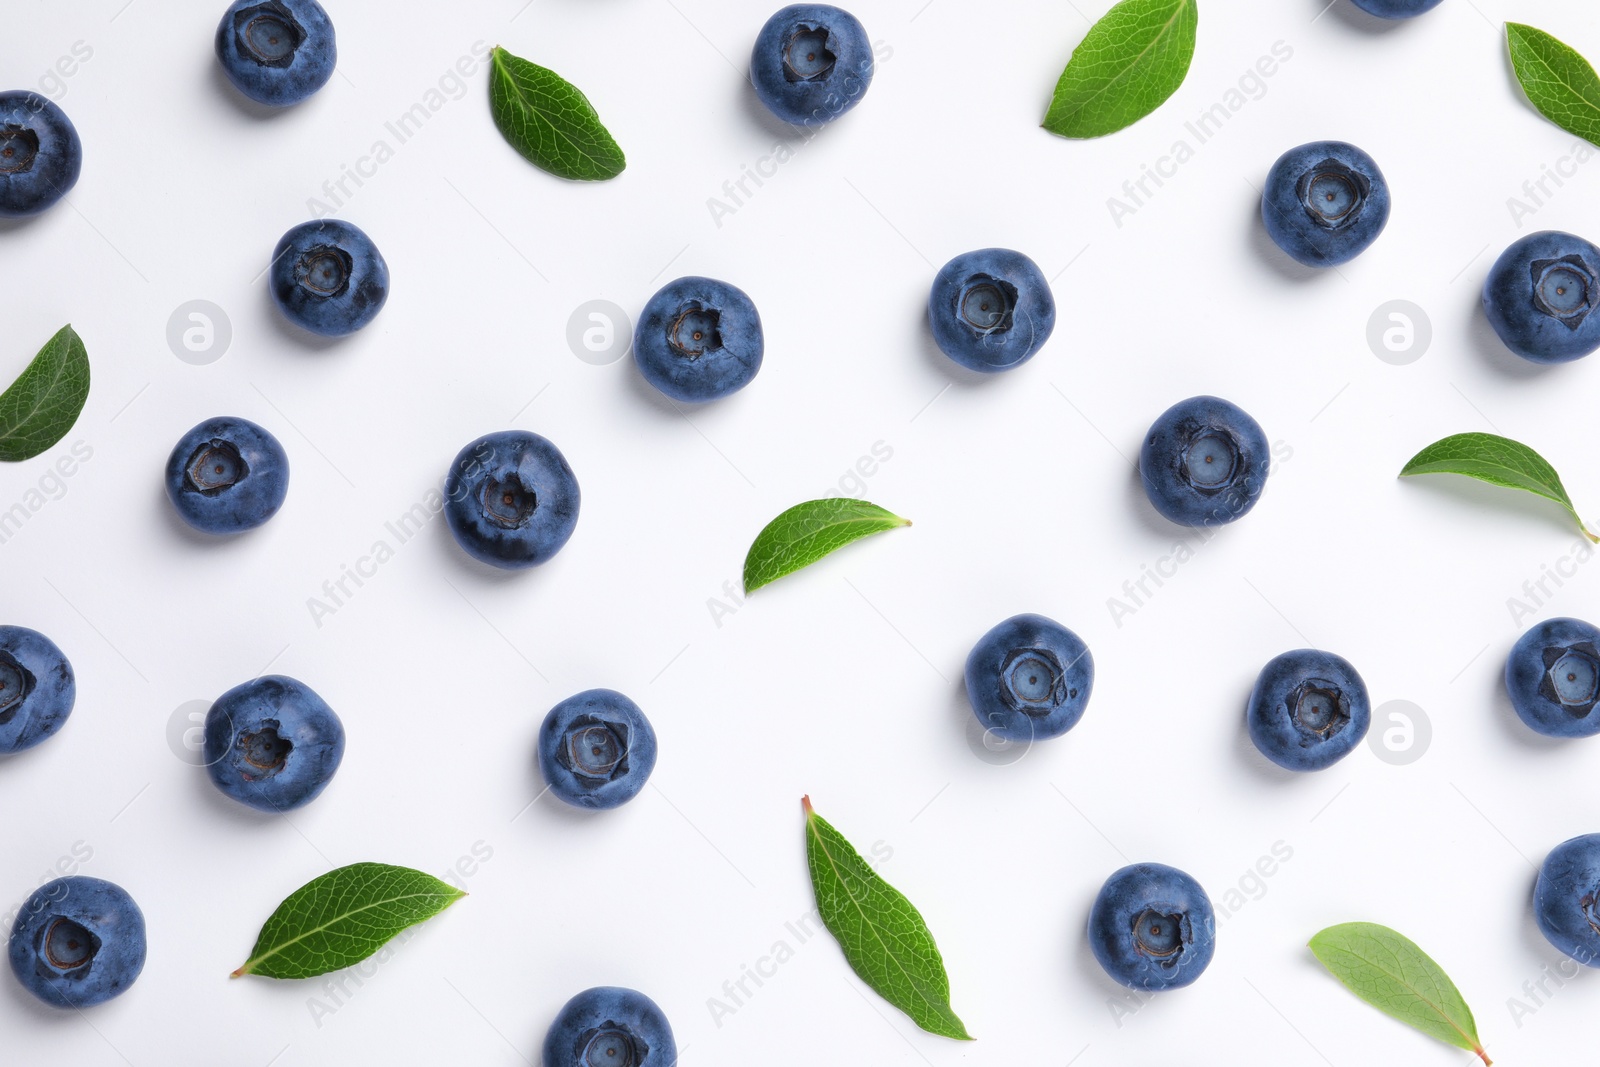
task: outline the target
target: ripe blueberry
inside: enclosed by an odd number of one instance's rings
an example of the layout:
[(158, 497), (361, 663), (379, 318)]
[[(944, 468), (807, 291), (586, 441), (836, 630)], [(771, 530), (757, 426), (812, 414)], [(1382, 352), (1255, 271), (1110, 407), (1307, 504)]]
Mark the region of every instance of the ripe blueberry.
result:
[(1600, 694), (1600, 628), (1574, 618), (1552, 618), (1530, 628), (1516, 641), (1505, 665), (1505, 685), (1514, 709), (1526, 725), (1540, 734), (1561, 738), (1588, 737), (1600, 731), (1600, 713), (1595, 710)]
[(1215, 526), (1235, 521), (1250, 511), (1261, 497), (1270, 464), (1269, 448), (1264, 432), (1254, 419), (1230, 402), (1211, 396), (1196, 396), (1175, 404), (1158, 418), (1146, 436), (1141, 451), (1139, 467), (1145, 492), (1155, 509), (1172, 522), (1190, 526)]
[(1120, 984), (1136, 990), (1157, 991), (1183, 987), (1195, 981), (1210, 963), (1215, 949), (1215, 922), (1212, 904), (1201, 886), (1189, 874), (1158, 863), (1138, 863), (1118, 870), (1105, 882), (1091, 910), (1088, 927), (1091, 950), (1106, 973)]
[(73, 123), (56, 104), (30, 90), (0, 92), (0, 217), (23, 217), (43, 212), (62, 198), (77, 183), (82, 163), (82, 145)]
[(634, 345), (635, 359), (641, 373), (650, 384), (670, 398), (693, 403), (711, 401), (740, 390), (754, 378), (763, 363), (764, 339), (760, 316), (748, 295), (730, 284), (705, 277), (683, 277), (666, 285), (651, 298), (643, 310)]
[(1051, 335), (1057, 313), (1051, 288), (1036, 264), (1027, 256), (1009, 249), (988, 248), (962, 254), (949, 261), (937, 274), (929, 296), (929, 318), (935, 341), (946, 356), (960, 365), (979, 372), (997, 372), (1019, 366), (1039, 351)]
[(296, 104), (318, 91), (331, 78), (337, 60), (334, 28), (325, 10), (314, 0), (234, 0), (221, 20), (215, 39), (216, 54), (227, 77), (240, 92), (259, 103), (280, 108)]
[(308, 804), (322, 792), (337, 771), (344, 755), (345, 733), (339, 717), (311, 688), (293, 678), (268, 674), (230, 689), (211, 706), (204, 725), (204, 753), (211, 779), (222, 793), (248, 806), (267, 812), (288, 811)]
[(1523, 359), (1546, 364), (1576, 360), (1600, 348), (1600, 295), (1600, 248), (1580, 237), (1557, 231), (1542, 231), (1522, 237), (1506, 249), (1496, 261), (1485, 281), (1482, 298), (1486, 316), (1505, 345)]
[(387, 264), (370, 238), (356, 226), (333, 218), (299, 224), (285, 233), (276, 246), (270, 268), (269, 284), (276, 304), (290, 322), (313, 333), (331, 337), (343, 336), (361, 329), (374, 319), (386, 302), (390, 283)]
[(1263, 195), (1262, 216), (1269, 235), (1283, 251), (1302, 264), (1313, 267), (1337, 266), (1354, 258), (1372, 244), (1387, 225), (1391, 193), (1375, 161), (1358, 147), (1342, 142), (1326, 141), (1304, 144), (1283, 154), (1269, 171)]
[(543, 1048), (543, 1067), (675, 1067), (678, 1059), (673, 1033), (664, 1013), (648, 996), (630, 989), (615, 987), (596, 987), (575, 995), (562, 1009), (548, 1031)]
[(526, 431), (503, 431), (483, 436), (464, 447), (453, 462), (446, 479), (445, 517), (457, 542), (470, 556), (494, 566), (509, 569), (529, 568), (552, 558), (568, 541), (577, 523), (580, 505), (580, 488), (563, 454), (546, 438)]
[(1094, 677), (1093, 658), (1084, 642), (1072, 631), (1048, 618), (1033, 613), (1010, 617), (989, 630), (971, 650), (965, 666), (965, 685), (974, 714), (986, 729), (1005, 739), (1022, 742), (1058, 736), (1072, 729), (1082, 716), (1091, 694)]
[(608, 689), (591, 689), (567, 698), (552, 709), (541, 724), (537, 760), (546, 783), (557, 798), (573, 806), (592, 809), (611, 809), (628, 802), (642, 790), (655, 766), (658, 748), (653, 728), (638, 705), (621, 693)]
[(1352, 664), (1336, 654), (1310, 649), (1300, 649), (1275, 656), (1261, 671), (1249, 699), (1247, 717), (1251, 739), (1262, 754), (1278, 765), (1292, 771), (1324, 770), (1348, 754), (1366, 736), (1371, 722), (1370, 702), (1364, 682)]
[(1587, 834), (1565, 841), (1550, 852), (1541, 866), (1534, 889), (1534, 908), (1537, 924), (1548, 941), (1557, 949), (1579, 963), (1592, 967), (1600, 966), (1600, 834)]
[(53, 880), (40, 887), (21, 907), (9, 938), (9, 956), (12, 969), (24, 988), (44, 1002), (58, 1008), (83, 1009), (109, 1000), (126, 991), (141, 974), (146, 958), (146, 931), (143, 913), (125, 890), (110, 882), (82, 875)]
[(60, 649), (46, 636), (25, 626), (0, 626), (0, 754), (16, 753), (38, 744), (57, 732), (72, 712), (75, 701), (75, 677), (70, 664)]
[(1414, 17), (1430, 10), (1437, 6), (1442, 0), (1352, 0), (1358, 7), (1372, 15), (1386, 19), (1404, 19)]
[(261, 526), (276, 514), (286, 498), (289, 476), (288, 460), (282, 445), (269, 431), (243, 418), (219, 417), (202, 422), (183, 436), (168, 457), (165, 475), (166, 491), (180, 517), (189, 525), (208, 534), (231, 534)]
[(861, 23), (852, 14), (834, 6), (819, 4), (795, 4), (779, 10), (762, 27), (753, 50), (750, 73), (758, 98), (780, 119), (791, 124), (815, 126), (831, 122), (859, 103), (871, 82), (875, 68), (873, 48)]

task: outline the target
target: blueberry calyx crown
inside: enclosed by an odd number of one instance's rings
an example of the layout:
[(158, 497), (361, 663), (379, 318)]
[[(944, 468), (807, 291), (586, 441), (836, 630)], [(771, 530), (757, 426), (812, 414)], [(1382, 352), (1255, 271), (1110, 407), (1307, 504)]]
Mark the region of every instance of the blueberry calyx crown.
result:
[(257, 731), (244, 734), (239, 738), (238, 745), (246, 763), (256, 772), (246, 775), (251, 780), (259, 780), (271, 777), (283, 770), (294, 747), (293, 742), (281, 735), (279, 722), (275, 720), (265, 720)]
[(39, 138), (33, 130), (14, 124), (8, 124), (0, 129), (0, 174), (19, 174), (31, 170), (39, 149)]
[(307, 37), (306, 32), (285, 6), (275, 0), (266, 0), (266, 2), (243, 9), (234, 15), (234, 30), (239, 54), (248, 57), (263, 66), (282, 68), (290, 66), (298, 49)]
[(1325, 740), (1337, 735), (1351, 720), (1349, 699), (1341, 688), (1330, 682), (1319, 679), (1308, 679), (1293, 689), (1286, 700), (1292, 721), (1301, 728)]
[(330, 245), (318, 245), (307, 250), (301, 257), (296, 265), (296, 281), (303, 289), (318, 297), (330, 298), (340, 296), (347, 290), (353, 267), (352, 257), (344, 249)]
[(1167, 967), (1173, 966), (1191, 939), (1187, 916), (1183, 914), (1168, 914), (1158, 907), (1150, 907), (1141, 912), (1133, 922), (1133, 940), (1137, 951)]
[(1297, 183), (1297, 197), (1314, 223), (1325, 229), (1339, 230), (1355, 222), (1360, 216), (1370, 192), (1370, 183), (1364, 176), (1330, 157), (1308, 169)]
[(1180, 471), (1185, 481), (1197, 491), (1207, 494), (1217, 493), (1231, 486), (1239, 469), (1240, 448), (1232, 433), (1221, 427), (1208, 427), (1200, 430), (1184, 449), (1180, 461)]
[(1585, 718), (1600, 699), (1600, 652), (1590, 642), (1581, 642), (1568, 646), (1555, 646), (1544, 648), (1542, 655), (1545, 671), (1540, 682), (1539, 695), (1559, 705), (1575, 718)]
[(213, 439), (199, 446), (191, 456), (186, 467), (185, 477), (188, 488), (207, 496), (215, 496), (237, 484), (248, 475), (248, 466), (234, 444), (220, 439)]
[(583, 716), (573, 721), (556, 753), (558, 762), (577, 777), (596, 782), (604, 782), (627, 776), (628, 771), (629, 731), (627, 724), (609, 722), (593, 716)]
[(827, 47), (831, 33), (826, 26), (801, 23), (791, 34), (784, 48), (783, 59), (783, 71), (785, 79), (790, 82), (823, 80), (832, 72), (837, 60), (836, 54)]
[(720, 310), (703, 305), (700, 301), (690, 301), (678, 311), (668, 330), (668, 339), (671, 346), (678, 354), (692, 360), (708, 352), (718, 351), (723, 347), (720, 331)]
[(1600, 936), (1600, 916), (1597, 916), (1597, 903), (1600, 903), (1600, 887), (1590, 891), (1580, 899), (1579, 904), (1586, 920), (1591, 928), (1596, 934)]
[(81, 977), (97, 954), (101, 946), (101, 940), (77, 922), (62, 916), (58, 916), (40, 930), (36, 955), (41, 964), (46, 965), (67, 978)]
[(1578, 330), (1600, 300), (1600, 289), (1594, 272), (1578, 254), (1572, 254), (1558, 259), (1534, 261), (1531, 266), (1533, 304), (1543, 313), (1561, 322), (1573, 331)]
[(648, 1046), (626, 1025), (607, 1020), (598, 1027), (588, 1030), (580, 1036), (577, 1045), (580, 1062), (586, 1067), (634, 1067), (643, 1062), (649, 1051)]
[(1011, 650), (1002, 663), (1000, 673), (1002, 699), (1011, 709), (1032, 715), (1046, 715), (1078, 693), (1076, 689), (1068, 690), (1064, 672), (1056, 655), (1048, 649), (1027, 647)]
[(960, 319), (981, 335), (1007, 332), (1012, 328), (1017, 300), (1017, 288), (1010, 283), (983, 273), (977, 273), (968, 278), (957, 296), (957, 309)]
[(537, 493), (513, 475), (503, 479), (498, 479), (491, 476), (485, 479), (480, 496), (484, 517), (496, 525), (510, 530), (526, 525), (538, 507)]
[(8, 724), (36, 685), (35, 677), (9, 652), (0, 649), (0, 725)]

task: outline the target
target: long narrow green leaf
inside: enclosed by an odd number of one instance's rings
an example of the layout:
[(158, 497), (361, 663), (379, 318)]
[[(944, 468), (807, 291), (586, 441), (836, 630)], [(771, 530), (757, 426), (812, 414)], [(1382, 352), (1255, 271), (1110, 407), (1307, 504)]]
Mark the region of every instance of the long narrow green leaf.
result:
[(948, 978), (938, 948), (921, 915), (906, 898), (877, 875), (853, 847), (836, 829), (815, 813), (809, 799), (805, 797), (807, 856), (818, 908), (824, 924), (836, 938), (853, 970), (862, 980), (926, 1031), (959, 1040), (972, 1040), (951, 1007)]
[(764, 527), (749, 549), (744, 566), (744, 585), (747, 593), (815, 562), (849, 543), (872, 534), (912, 524), (908, 521), (868, 502), (849, 498), (826, 498), (802, 503), (786, 510)]
[(280, 979), (297, 979), (317, 976), (364, 961), (402, 930), (433, 917), (467, 894), (427, 874), (409, 868), (366, 862), (340, 868), (316, 878), (289, 896), (265, 923), (249, 959), (231, 975), (236, 978), (248, 974)]
[(1479, 1040), (1473, 1015), (1453, 982), (1438, 965), (1414, 943), (1392, 929), (1372, 923), (1353, 922), (1327, 928), (1311, 938), (1310, 947), (1320, 962), (1352, 992), (1379, 1010), (1439, 1040), (1477, 1054), (1487, 1066), (1491, 1063)]
[(1600, 543), (1600, 538), (1588, 530), (1575, 508), (1558, 474), (1546, 460), (1531, 448), (1512, 439), (1486, 433), (1470, 432), (1446, 437), (1429, 445), (1407, 462), (1400, 473), (1401, 477), (1432, 473), (1450, 473), (1474, 478), (1498, 486), (1526, 491), (1558, 503), (1569, 513), (1589, 540)]

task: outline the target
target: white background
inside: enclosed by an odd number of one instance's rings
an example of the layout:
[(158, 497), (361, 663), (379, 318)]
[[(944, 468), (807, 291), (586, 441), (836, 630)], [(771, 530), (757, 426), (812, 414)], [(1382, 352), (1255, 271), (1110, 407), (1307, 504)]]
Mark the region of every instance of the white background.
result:
[[(0, 230), (6, 380), (66, 321), (87, 341), (95, 384), (79, 424), (51, 454), (0, 471), (0, 509), (23, 500), (76, 441), (94, 454), (4, 545), (4, 620), (47, 632), (78, 671), (78, 708), (59, 737), (0, 766), (0, 898), (19, 904), (64, 856), (132, 891), (149, 920), (149, 965), (132, 992), (85, 1015), (52, 1012), (0, 979), (0, 1025), (8, 1063), (150, 1064), (536, 1063), (544, 1030), (567, 997), (595, 983), (635, 986), (662, 1004), (691, 1063), (1446, 1064), (1470, 1058), (1387, 1019), (1343, 991), (1303, 947), (1320, 927), (1361, 918), (1407, 932), (1456, 978), (1497, 1061), (1543, 1065), (1587, 1056), (1600, 986), (1590, 973), (1534, 1003), (1522, 986), (1560, 962), (1531, 919), (1533, 869), (1552, 845), (1600, 826), (1592, 801), (1599, 742), (1546, 743), (1516, 722), (1498, 680), (1506, 651), (1533, 616), (1595, 616), (1600, 567), (1586, 563), (1518, 624), (1507, 601), (1575, 551), (1576, 531), (1554, 505), (1457, 479), (1396, 480), (1413, 452), (1446, 433), (1489, 429), (1529, 442), (1556, 464), (1581, 509), (1600, 509), (1592, 403), (1600, 361), (1536, 370), (1500, 348), (1478, 308), (1482, 277), (1503, 246), (1537, 228), (1600, 234), (1600, 163), (1588, 162), (1519, 227), (1506, 203), (1575, 144), (1526, 105), (1503, 57), (1502, 20), (1529, 21), (1600, 57), (1600, 28), (1582, 0), (1451, 0), (1414, 23), (1378, 24), (1342, 0), (1205, 0), (1193, 70), (1174, 99), (1134, 128), (1096, 142), (1065, 142), (1037, 128), (1058, 73), (1103, 3), (865, 0), (855, 10), (887, 55), (862, 106), (811, 140), (766, 120), (742, 73), (766, 6), (722, 0), (563, 0), (335, 5), (340, 73), (305, 106), (263, 117), (225, 86), (211, 51), (222, 2), (10, 0), (0, 83), (33, 88), (80, 41), (93, 55), (51, 90), (81, 130), (87, 158), (69, 205)], [(605, 185), (565, 184), (525, 164), (493, 128), (482, 66), (338, 211), (374, 236), (394, 276), (389, 305), (358, 337), (319, 345), (281, 324), (260, 277), (274, 243), (477, 43), (502, 44), (581, 85), (628, 154), (628, 171)], [(925, 1035), (859, 984), (827, 937), (801, 945), (783, 927), (810, 909), (799, 800), (803, 792), (920, 907), (940, 944), (973, 1046)], [(320, 982), (228, 981), (279, 900), (331, 866), (372, 859), (444, 873), (478, 850), (466, 898), (336, 997)], [(226, 800), (168, 744), (175, 713), (271, 667), (313, 685), (345, 719), (349, 752), (328, 792), (291, 818), (262, 818)], [(568, 316), (594, 298), (636, 311), (668, 279), (688, 272), (725, 278), (750, 292), (766, 323), (767, 363), (748, 390), (703, 410), (678, 410), (642, 385), (629, 360), (595, 367), (568, 348)], [(531, 574), (488, 573), (458, 552), (441, 520), (402, 546), (384, 526), (426, 496), (470, 438), (514, 425), (561, 446), (584, 490), (577, 535), (555, 561)], [(1267, 658), (1312, 643), (1356, 663), (1376, 703), (1414, 701), (1432, 722), (1432, 745), (1411, 765), (1390, 765), (1365, 745), (1329, 772), (1290, 777), (1255, 755), (1242, 728), (1245, 696)], [(960, 678), (966, 651), (990, 625), (1020, 610), (1052, 615), (1086, 638), (1099, 669), (1089, 711), (1074, 732), (1002, 767), (973, 754)], [(1239, 402), (1287, 451), (1255, 512), (1206, 543), (1154, 515), (1128, 462), (1148, 424), (1173, 401), (1205, 391)], [(1092, 962), (1082, 928), (1100, 882), (1135, 859), (1188, 869), (1219, 903), (1244, 883), (1203, 980), (1135, 1011)], [(1393, 186), (1393, 220), (1374, 248), (1338, 272), (1308, 273), (1278, 254), (1260, 227), (1255, 188), (1283, 149), (1322, 137), (1352, 140), (1376, 156)], [(1049, 346), (1022, 370), (979, 382), (933, 349), (922, 310), (937, 265), (987, 244), (1023, 249), (1054, 279), (1060, 317)], [(538, 796), (534, 729), (551, 704), (598, 684), (635, 696), (661, 737), (653, 785), (624, 810), (584, 818)], [(294, 472), (286, 507), (260, 531), (219, 543), (182, 529), (161, 488), (166, 452), (191, 424), (220, 413), (256, 419), (285, 442)], [(780, 509), (835, 488), (878, 441), (893, 452), (856, 491), (916, 521), (724, 609), (751, 537)], [(1293, 56), (1120, 228), (1106, 207), (1281, 40)], [(165, 340), (168, 316), (192, 299), (215, 301), (232, 321), (233, 345), (210, 366), (180, 362)], [(1382, 363), (1366, 344), (1368, 317), (1393, 298), (1425, 308), (1434, 342), (1411, 366)], [(381, 538), (396, 554), (319, 627), (307, 603)], [(1107, 603), (1183, 538), (1194, 556), (1119, 625)], [(794, 154), (719, 226), (706, 202), (783, 140)], [(707, 1004), (782, 939), (795, 954), (720, 1021)], [(1260, 883), (1250, 872), (1280, 841), (1293, 857)]]

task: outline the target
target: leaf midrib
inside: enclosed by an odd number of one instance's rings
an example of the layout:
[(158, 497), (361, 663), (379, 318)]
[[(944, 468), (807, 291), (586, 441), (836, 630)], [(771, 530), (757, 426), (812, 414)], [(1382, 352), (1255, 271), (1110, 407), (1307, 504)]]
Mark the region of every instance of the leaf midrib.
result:
[(1124, 68), (1120, 71), (1102, 87), (1083, 99), (1079, 105), (1067, 113), (1067, 117), (1075, 117), (1083, 112), (1088, 106), (1121, 82), (1155, 46), (1164, 39), (1177, 20), (1197, 0), (1181, 0), (1172, 15), (1146, 46), (1129, 61)]
[(934, 1013), (942, 1018), (946, 1013), (939, 1004), (929, 998), (923, 988), (922, 982), (902, 965), (878, 932), (877, 926), (872, 922), (862, 904), (850, 893), (849, 888), (817, 827), (814, 818), (808, 821), (808, 829), (846, 896), (857, 911), (886, 956), (909, 981), (917, 995)]
[[(417, 892), (402, 894), (397, 896), (374, 901), (334, 917), (322, 925), (308, 930), (276, 946), (259, 956), (246, 961), (238, 970), (237, 975), (252, 974), (261, 963), (283, 952), (290, 947), (316, 934), (326, 931), (334, 925), (349, 918), (375, 908), (408, 900), (427, 897), (436, 898), (443, 897), (441, 893)], [(450, 903), (459, 898), (459, 893), (448, 902)]]

